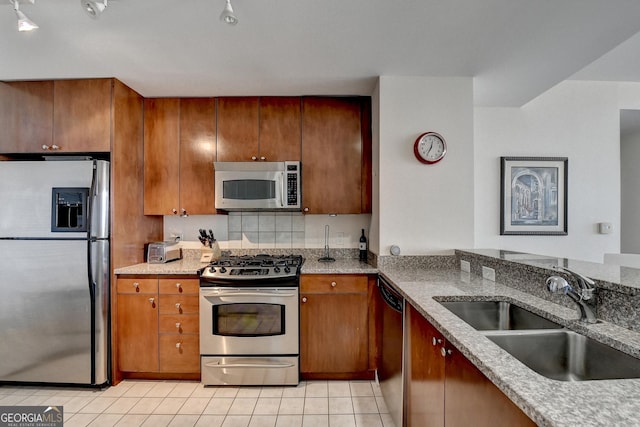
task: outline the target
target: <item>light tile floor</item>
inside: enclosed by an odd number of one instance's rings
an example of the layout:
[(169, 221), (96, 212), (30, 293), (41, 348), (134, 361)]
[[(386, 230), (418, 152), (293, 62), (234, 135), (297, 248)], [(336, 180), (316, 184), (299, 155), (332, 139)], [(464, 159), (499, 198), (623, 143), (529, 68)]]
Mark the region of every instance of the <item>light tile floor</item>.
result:
[(377, 384), (373, 381), (318, 381), (302, 382), (295, 387), (205, 387), (198, 382), (180, 381), (154, 381), (126, 380), (116, 386), (101, 390), (72, 388), (0, 386), (0, 406), (31, 405), (64, 406), (65, 427), (94, 426), (98, 427), (115, 426), (186, 427), (196, 426), (219, 427), (394, 427)]

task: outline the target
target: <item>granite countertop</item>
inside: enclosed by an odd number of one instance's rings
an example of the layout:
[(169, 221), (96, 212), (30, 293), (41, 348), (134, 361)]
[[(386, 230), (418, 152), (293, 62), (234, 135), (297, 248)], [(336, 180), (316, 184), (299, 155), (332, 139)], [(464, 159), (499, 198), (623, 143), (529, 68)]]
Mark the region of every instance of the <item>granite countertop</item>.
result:
[(570, 426), (635, 425), (640, 424), (640, 379), (606, 380), (571, 382), (552, 380), (535, 373), (441, 305), (435, 300), (494, 299), (511, 301), (571, 328), (634, 354), (640, 354), (640, 334), (605, 322), (590, 326), (575, 325), (578, 310), (559, 305), (472, 274), (453, 269), (445, 270), (422, 269), (384, 268), (379, 272), (395, 285), (399, 292), (459, 350), (513, 401), (540, 426)]
[[(197, 275), (199, 270), (209, 263), (200, 263), (198, 258), (185, 258), (183, 259), (161, 264), (154, 264), (142, 263), (115, 269), (115, 274), (122, 275)], [(301, 274), (378, 274), (378, 269), (356, 259), (338, 259), (334, 262), (320, 262), (315, 258), (307, 257), (301, 269)]]

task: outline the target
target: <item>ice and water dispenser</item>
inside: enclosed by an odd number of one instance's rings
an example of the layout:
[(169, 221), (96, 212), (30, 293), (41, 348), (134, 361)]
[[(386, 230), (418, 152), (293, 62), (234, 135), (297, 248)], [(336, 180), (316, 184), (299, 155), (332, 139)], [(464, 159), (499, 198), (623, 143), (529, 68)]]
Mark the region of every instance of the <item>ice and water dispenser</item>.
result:
[(87, 217), (89, 188), (52, 188), (52, 207), (51, 232), (83, 232), (88, 230)]

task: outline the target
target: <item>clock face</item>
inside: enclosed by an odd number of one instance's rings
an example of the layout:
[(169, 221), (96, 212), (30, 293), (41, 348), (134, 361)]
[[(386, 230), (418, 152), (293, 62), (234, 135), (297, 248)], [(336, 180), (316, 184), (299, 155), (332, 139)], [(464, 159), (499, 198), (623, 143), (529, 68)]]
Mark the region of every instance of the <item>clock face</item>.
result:
[(446, 155), (446, 144), (444, 138), (440, 135), (434, 132), (428, 132), (419, 136), (414, 145), (414, 153), (417, 159), (422, 163), (431, 164), (438, 162)]

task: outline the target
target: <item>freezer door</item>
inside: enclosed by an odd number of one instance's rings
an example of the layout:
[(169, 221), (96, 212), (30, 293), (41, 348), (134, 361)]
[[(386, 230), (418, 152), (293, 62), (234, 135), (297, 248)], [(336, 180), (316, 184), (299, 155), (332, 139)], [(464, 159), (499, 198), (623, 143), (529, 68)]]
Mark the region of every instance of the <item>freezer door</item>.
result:
[[(0, 240), (0, 326), (0, 381), (41, 382), (84, 384), (92, 384), (92, 303), (89, 279), (87, 241), (56, 241)], [(96, 328), (104, 329), (107, 325), (94, 323)]]
[(52, 189), (61, 187), (76, 188), (92, 188), (94, 161), (0, 161), (0, 199), (2, 203), (2, 211), (0, 215), (0, 238), (80, 238), (88, 236), (86, 232), (52, 232)]

